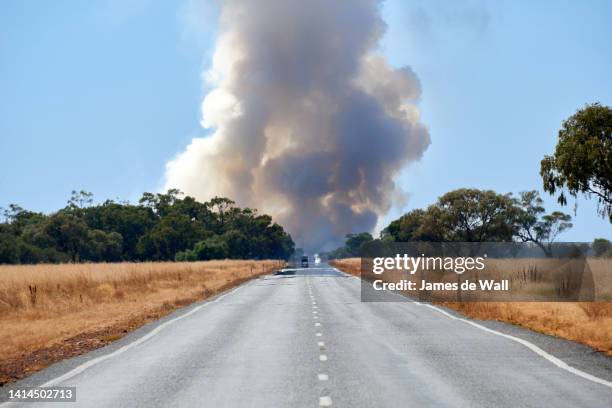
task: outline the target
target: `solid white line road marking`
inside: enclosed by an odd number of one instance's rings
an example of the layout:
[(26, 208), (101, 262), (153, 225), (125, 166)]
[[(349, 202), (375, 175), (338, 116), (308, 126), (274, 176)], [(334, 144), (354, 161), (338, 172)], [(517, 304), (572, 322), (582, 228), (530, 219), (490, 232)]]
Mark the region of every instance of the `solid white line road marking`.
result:
[(612, 388), (612, 382), (605, 380), (582, 371), (570, 366), (565, 362), (550, 354), (528, 341), (520, 338), (496, 331), (469, 320), (457, 317), (433, 305), (417, 302), (413, 302), (420, 306), (425, 306), (435, 310), (452, 319), (460, 321), (471, 325), (482, 330), (505, 338), (516, 342), (526, 347), (558, 367), (578, 376), (596, 383)]
[[(417, 302), (411, 302), (417, 305), (429, 307), (450, 318), (456, 320), (469, 324), (484, 331), (497, 335), (518, 343), (524, 346), (553, 364), (558, 367), (575, 375), (590, 381), (612, 388), (612, 382), (600, 378), (575, 368), (569, 365), (560, 359), (548, 353), (529, 341), (488, 328), (472, 321), (455, 316), (433, 305)], [(361, 278), (351, 275), (349, 276), (361, 282)]]
[(249, 285), (251, 281), (245, 285), (237, 287), (230, 291), (219, 296), (215, 299), (207, 302), (195, 307), (189, 311), (163, 323), (159, 325), (148, 333), (108, 354), (92, 359), (78, 366), (66, 373), (49, 381), (39, 386), (42, 387), (48, 387), (65, 381), (81, 373), (87, 369), (99, 363), (108, 359), (119, 355), (140, 344), (141, 344), (156, 335), (168, 326), (193, 314), (199, 311), (207, 306), (218, 302), (225, 297), (236, 292), (236, 291)]
[(318, 374), (318, 379), (321, 381), (327, 381), (329, 378), (327, 374)]
[(327, 407), (332, 405), (332, 402), (331, 397), (327, 396), (322, 396), (324, 397), (320, 397), (319, 404), (320, 406)]
[(328, 357), (327, 359), (327, 355), (323, 354), (321, 354), (320, 357), (320, 361), (327, 361)]

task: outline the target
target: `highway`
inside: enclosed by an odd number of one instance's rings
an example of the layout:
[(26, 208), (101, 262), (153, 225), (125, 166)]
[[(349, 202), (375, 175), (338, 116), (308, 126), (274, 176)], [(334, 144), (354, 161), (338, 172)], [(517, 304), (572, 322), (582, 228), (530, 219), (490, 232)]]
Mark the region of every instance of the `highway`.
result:
[[(59, 385), (76, 387), (77, 403), (54, 403), (53, 407), (322, 407), (612, 407), (612, 366), (609, 358), (589, 352), (587, 348), (497, 323), (474, 325), (444, 310), (413, 302), (360, 302), (360, 281), (324, 265), (318, 269), (298, 269), (295, 274), (260, 277), (209, 301), (178, 311), (160, 322), (147, 326), (113, 345), (65, 363), (51, 367), (12, 387), (28, 385)], [(38, 407), (38, 403), (0, 404)]]

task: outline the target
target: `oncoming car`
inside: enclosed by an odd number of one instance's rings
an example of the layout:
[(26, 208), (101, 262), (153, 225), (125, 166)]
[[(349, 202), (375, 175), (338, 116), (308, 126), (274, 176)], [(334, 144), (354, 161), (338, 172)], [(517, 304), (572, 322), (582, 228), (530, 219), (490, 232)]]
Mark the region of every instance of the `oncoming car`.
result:
[(301, 259), (301, 267), (306, 268), (310, 267), (309, 266), (309, 261), (308, 256), (302, 256)]

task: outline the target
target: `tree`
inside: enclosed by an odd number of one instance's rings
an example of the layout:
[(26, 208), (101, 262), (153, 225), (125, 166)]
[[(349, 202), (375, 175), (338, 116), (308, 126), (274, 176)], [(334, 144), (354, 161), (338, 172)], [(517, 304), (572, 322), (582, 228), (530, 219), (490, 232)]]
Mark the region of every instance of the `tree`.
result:
[(17, 241), (19, 238), (14, 235), (10, 229), (7, 224), (0, 224), (0, 264), (5, 263), (19, 263), (20, 259), (19, 246)]
[(86, 251), (88, 243), (88, 228), (83, 220), (71, 214), (62, 212), (61, 211), (49, 218), (44, 228), (44, 233), (51, 238), (56, 249), (69, 255), (72, 262), (76, 262), (80, 260), (82, 254)]
[(416, 240), (417, 236), (417, 232), (424, 222), (426, 213), (423, 209), (415, 209), (403, 215), (398, 219), (391, 222), (381, 233), (381, 239), (385, 240), (389, 238), (397, 242), (407, 242)]
[(87, 237), (88, 241), (86, 250), (86, 254), (82, 258), (92, 261), (101, 262), (115, 262), (121, 260), (122, 244), (122, 236), (116, 232), (109, 232), (109, 233), (99, 230), (89, 230)]
[(158, 220), (150, 207), (131, 205), (129, 203), (121, 204), (107, 200), (103, 204), (86, 208), (82, 210), (84, 220), (90, 228), (101, 230), (109, 233), (114, 232), (119, 234), (122, 238), (121, 259), (128, 260), (134, 260), (138, 257), (136, 246), (140, 238), (152, 228)]
[(607, 216), (612, 223), (612, 108), (595, 102), (578, 111), (564, 122), (558, 134), (559, 139), (553, 156), (545, 156), (541, 163), (540, 173), (543, 180), (544, 190), (552, 195), (559, 192), (558, 202), (563, 205), (567, 204), (566, 191), (575, 198), (579, 192), (589, 196), (596, 196), (598, 201), (598, 212), (603, 218)]
[(571, 216), (567, 214), (557, 211), (550, 214), (544, 214), (546, 209), (542, 206), (543, 202), (536, 190), (520, 192), (520, 197), (516, 202), (519, 207), (516, 235), (524, 242), (532, 242), (539, 246), (547, 257), (552, 257), (552, 243), (560, 233), (572, 227)]
[(440, 197), (435, 205), (429, 207), (424, 215), (422, 224), (413, 234), (413, 239), (421, 241), (444, 241), (467, 242), (505, 241), (511, 241), (514, 231), (514, 223), (516, 215), (516, 209), (510, 194), (502, 195), (490, 190), (483, 190), (462, 188), (447, 193)]
[(608, 254), (612, 256), (612, 244), (609, 240), (602, 238), (598, 238), (593, 240), (592, 247), (593, 253), (595, 257), (600, 257), (607, 256)]
[(346, 235), (347, 240), (346, 238), (345, 247), (350, 255), (355, 256), (359, 256), (361, 250), (363, 246), (369, 242), (373, 241), (373, 238), (371, 234), (367, 232), (363, 232), (356, 234), (350, 234)]
[(343, 246), (336, 249), (323, 254), (327, 259), (338, 259), (349, 258), (353, 256), (347, 249), (347, 248)]
[(68, 201), (68, 206), (72, 208), (83, 208), (93, 203), (93, 193), (82, 190), (78, 192), (76, 190), (72, 190), (70, 199)]
[(218, 232), (226, 227), (226, 222), (228, 222), (228, 212), (230, 215), (233, 208), (234, 208), (235, 202), (227, 198), (221, 197), (215, 197), (209, 201), (209, 205), (211, 209), (216, 216), (217, 220), (217, 230)]
[(161, 260), (170, 260), (174, 259), (177, 252), (190, 248), (197, 242), (199, 238), (195, 224), (185, 215), (177, 213), (172, 213), (162, 218), (148, 231), (140, 238), (137, 244), (136, 249), (140, 259)]
[(225, 241), (221, 237), (217, 236), (213, 236), (203, 241), (196, 243), (193, 250), (196, 256), (196, 259), (201, 260), (224, 259), (228, 257), (228, 247)]
[(164, 194), (154, 194), (145, 192), (139, 202), (146, 207), (151, 208), (158, 216), (162, 217), (166, 216), (180, 199), (183, 194), (179, 189), (170, 189)]

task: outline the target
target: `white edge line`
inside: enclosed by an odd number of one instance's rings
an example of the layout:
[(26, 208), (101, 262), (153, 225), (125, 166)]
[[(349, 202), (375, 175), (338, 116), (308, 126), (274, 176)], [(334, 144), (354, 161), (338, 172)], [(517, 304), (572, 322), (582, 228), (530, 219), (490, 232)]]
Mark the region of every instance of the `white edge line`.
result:
[[(451, 314), (442, 309), (431, 304), (416, 302), (410, 302), (420, 306), (425, 306), (435, 310), (452, 319), (466, 323), (482, 330), (505, 338), (518, 343), (524, 346), (543, 358), (560, 368), (575, 375), (598, 384), (599, 384), (612, 388), (612, 382), (600, 378), (568, 365), (567, 363), (545, 351), (534, 344), (526, 340), (507, 334), (488, 328), (470, 320), (458, 317)], [(353, 275), (349, 275), (351, 276), (361, 281), (361, 278)]]
[[(48, 387), (54, 384), (60, 383), (74, 377), (91, 367), (101, 362), (121, 354), (136, 346), (141, 344), (156, 335), (169, 325), (174, 323), (195, 313), (207, 306), (216, 302), (242, 288), (246, 287), (248, 285), (240, 285), (230, 291), (220, 295), (213, 300), (204, 303), (179, 316), (165, 322), (159, 325), (148, 333), (110, 353), (90, 360), (80, 365), (60, 376), (48, 381), (38, 387)], [(8, 401), (0, 405), (1, 406), (13, 401)]]
[(612, 388), (612, 382), (600, 378), (575, 368), (556, 357), (543, 350), (534, 344), (526, 340), (507, 334), (483, 326), (470, 320), (458, 317), (451, 314), (433, 305), (418, 302), (414, 302), (415, 304), (428, 307), (435, 310), (452, 319), (460, 321), (471, 325), (482, 330), (505, 338), (521, 344), (558, 367), (580, 377), (599, 384)]

